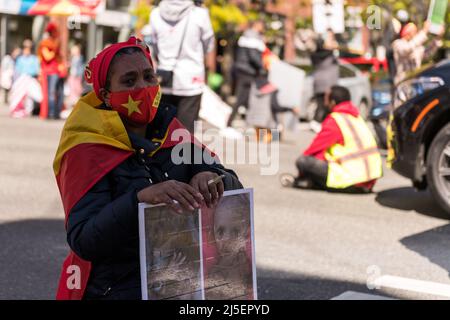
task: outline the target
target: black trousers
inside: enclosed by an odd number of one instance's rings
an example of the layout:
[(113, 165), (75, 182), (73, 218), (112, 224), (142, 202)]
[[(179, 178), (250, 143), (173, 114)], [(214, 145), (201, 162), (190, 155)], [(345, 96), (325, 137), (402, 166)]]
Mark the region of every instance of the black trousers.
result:
[(296, 164), (297, 168), (299, 172), (299, 179), (309, 179), (313, 184), (313, 188), (316, 189), (325, 190), (330, 192), (339, 193), (364, 194), (370, 191), (360, 187), (352, 186), (348, 188), (344, 189), (333, 189), (327, 187), (328, 167), (328, 163), (311, 156), (302, 156), (297, 159)]
[(239, 107), (242, 106), (248, 107), (251, 85), (255, 81), (255, 77), (241, 72), (236, 72), (236, 94), (237, 100), (233, 107), (233, 109), (228, 121), (228, 126), (230, 127), (237, 113)]
[(314, 120), (320, 123), (322, 123), (328, 115), (329, 114), (329, 110), (328, 109), (325, 105), (325, 94), (323, 93), (318, 93), (320, 94), (316, 94), (315, 97), (317, 104), (317, 108), (314, 116)]
[(198, 118), (199, 113), (201, 104), (201, 99), (202, 95), (188, 96), (184, 96), (170, 95), (162, 94), (161, 104), (169, 104), (175, 106), (177, 109), (177, 117), (180, 122), (192, 133), (194, 133), (194, 123)]
[(296, 164), (297, 168), (299, 172), (299, 178), (305, 178), (310, 179), (313, 183), (315, 187), (322, 189), (326, 189), (327, 178), (328, 174), (328, 166), (327, 162), (318, 159), (314, 157), (308, 156), (302, 156), (297, 159)]

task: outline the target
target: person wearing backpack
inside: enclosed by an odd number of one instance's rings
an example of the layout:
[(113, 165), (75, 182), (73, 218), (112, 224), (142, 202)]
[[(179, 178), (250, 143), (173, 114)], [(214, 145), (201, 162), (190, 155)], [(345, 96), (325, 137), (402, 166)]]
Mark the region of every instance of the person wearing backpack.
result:
[(150, 42), (157, 66), (157, 73), (163, 91), (162, 103), (174, 105), (177, 109), (177, 117), (190, 132), (194, 132), (194, 123), (198, 118), (203, 90), (206, 76), (206, 61), (208, 61), (209, 69), (212, 69), (212, 57), (215, 40), (214, 34), (210, 19), (208, 10), (190, 0), (163, 0), (152, 12), (150, 18)]

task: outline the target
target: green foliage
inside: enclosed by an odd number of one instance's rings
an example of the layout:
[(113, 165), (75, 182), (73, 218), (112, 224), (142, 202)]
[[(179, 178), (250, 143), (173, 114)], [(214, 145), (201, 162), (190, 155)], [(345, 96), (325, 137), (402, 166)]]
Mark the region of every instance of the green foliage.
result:
[(297, 18), (295, 23), (296, 27), (296, 29), (300, 29), (313, 28), (313, 21), (312, 17), (308, 17), (310, 18)]
[(141, 30), (144, 25), (148, 23), (152, 8), (150, 1), (141, 0), (136, 3), (136, 5), (130, 12), (131, 15), (134, 16), (135, 20), (135, 24), (134, 26), (136, 30)]
[(212, 25), (215, 33), (220, 36), (225, 37), (227, 34), (235, 32), (237, 29), (248, 21), (248, 19), (239, 8), (235, 5), (227, 3), (227, 1), (219, 0), (214, 1), (206, 1), (206, 4), (209, 9), (211, 18)]

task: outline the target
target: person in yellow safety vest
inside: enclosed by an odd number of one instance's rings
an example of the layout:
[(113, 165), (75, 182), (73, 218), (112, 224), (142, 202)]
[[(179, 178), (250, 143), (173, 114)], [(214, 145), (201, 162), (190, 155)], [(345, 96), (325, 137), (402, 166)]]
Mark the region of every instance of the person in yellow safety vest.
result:
[(296, 162), (299, 173), (298, 177), (292, 180), (291, 187), (306, 188), (316, 188), (334, 191), (365, 193), (371, 192), (377, 180), (383, 176), (382, 161), (375, 138), (357, 109), (352, 103), (350, 93), (346, 88), (339, 86), (333, 86), (330, 92), (328, 92), (326, 102), (331, 112), (322, 124), (322, 128), (310, 146)]

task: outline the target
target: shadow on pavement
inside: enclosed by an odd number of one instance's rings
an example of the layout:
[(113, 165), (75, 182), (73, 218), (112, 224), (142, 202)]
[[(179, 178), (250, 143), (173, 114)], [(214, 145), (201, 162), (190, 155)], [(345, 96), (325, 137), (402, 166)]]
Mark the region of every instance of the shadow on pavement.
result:
[(444, 210), (439, 207), (428, 191), (418, 191), (412, 187), (404, 187), (400, 188), (396, 188), (382, 191), (377, 194), (376, 201), (383, 206), (406, 211), (416, 211), (417, 213), (436, 218), (448, 220), (450, 216), (445, 213)]
[(369, 290), (365, 284), (342, 281), (334, 279), (322, 278), (307, 276), (297, 273), (290, 273), (282, 271), (270, 270), (262, 268), (257, 268), (258, 284), (258, 299), (263, 300), (328, 300), (340, 295), (345, 292), (350, 291), (372, 295), (379, 295), (392, 298), (397, 298), (387, 294), (380, 291), (376, 291)]
[(68, 251), (68, 246), (66, 246), (64, 221), (52, 219), (46, 220), (28, 220), (9, 222), (0, 224), (0, 299), (54, 299), (61, 266), (64, 259)]
[(450, 278), (450, 248), (449, 244), (450, 234), (450, 224), (447, 225), (428, 230), (424, 232), (409, 236), (402, 239), (400, 241), (404, 246), (426, 258), (431, 262), (447, 270)]

